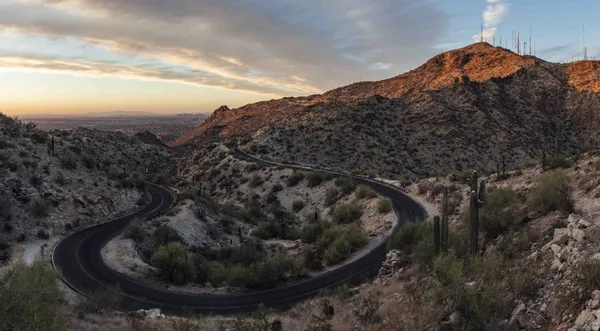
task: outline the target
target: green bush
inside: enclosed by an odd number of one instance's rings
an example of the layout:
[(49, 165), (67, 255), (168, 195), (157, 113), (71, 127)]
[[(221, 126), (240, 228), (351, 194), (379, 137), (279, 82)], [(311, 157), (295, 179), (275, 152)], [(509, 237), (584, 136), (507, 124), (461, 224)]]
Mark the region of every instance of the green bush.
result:
[(311, 172), (306, 175), (307, 180), (307, 186), (312, 188), (313, 187), (319, 186), (323, 181), (327, 179), (327, 175), (323, 173), (319, 172)]
[(377, 195), (375, 191), (369, 186), (362, 184), (361, 184), (356, 187), (355, 194), (358, 199), (369, 199), (377, 197)]
[(575, 273), (577, 276), (576, 280), (576, 284), (582, 289), (584, 293), (588, 294), (597, 289), (600, 288), (600, 261), (594, 260), (588, 260), (581, 263), (577, 266), (577, 272)]
[(292, 205), (292, 209), (294, 212), (298, 212), (303, 209), (305, 205), (304, 202), (300, 200), (295, 200), (297, 201), (293, 201)]
[(328, 189), (326, 193), (324, 201), (324, 205), (327, 207), (332, 205), (340, 199), (341, 197), (337, 189), (333, 188), (334, 189)]
[(301, 229), (301, 239), (306, 243), (310, 244), (315, 243), (327, 228), (329, 228), (329, 223), (321, 221), (315, 222), (304, 225)]
[(86, 154), (85, 154), (81, 156), (81, 160), (85, 167), (89, 169), (95, 169), (97, 164), (97, 162), (94, 156)]
[(139, 219), (135, 219), (130, 222), (130, 223), (126, 230), (125, 237), (133, 240), (136, 242), (140, 242), (144, 240), (146, 236), (146, 232), (141, 221)]
[(264, 181), (261, 176), (255, 175), (249, 180), (248, 186), (251, 188), (255, 188), (263, 184), (264, 182)]
[(346, 259), (349, 255), (361, 247), (365, 245), (368, 241), (366, 233), (361, 225), (357, 223), (353, 223), (342, 229), (331, 229), (326, 231), (319, 242), (322, 250), (326, 245), (326, 247), (323, 253), (323, 259), (326, 264), (331, 265)]
[(385, 214), (390, 212), (391, 210), (392, 212), (392, 202), (390, 199), (384, 198), (385, 199), (380, 199), (378, 202), (378, 206), (377, 206), (379, 214)]
[(524, 214), (522, 211), (522, 207), (517, 195), (513, 190), (504, 188), (495, 188), (486, 192), (485, 198), (485, 202), (479, 213), (480, 219), (480, 225), (485, 234), (488, 239), (493, 239), (510, 231), (516, 228), (524, 218)]
[(0, 281), (0, 302), (2, 302), (2, 309), (0, 309), (0, 330), (35, 330), (58, 331), (67, 330), (67, 320), (63, 306), (63, 295), (58, 285), (57, 275), (52, 269), (46, 268), (42, 262), (36, 262), (30, 266), (18, 265)]
[(334, 210), (332, 215), (332, 219), (337, 223), (349, 223), (355, 221), (361, 217), (363, 212), (362, 207), (357, 204), (350, 203), (348, 204), (344, 204), (337, 206)]
[(106, 289), (102, 288), (102, 289), (94, 291), (87, 293), (77, 305), (77, 309), (84, 313), (99, 314), (104, 313), (118, 309), (122, 299), (119, 288), (108, 288)]
[(292, 187), (297, 185), (298, 184), (305, 178), (305, 174), (303, 172), (299, 172), (295, 171), (286, 179), (286, 183), (288, 187)]
[(572, 196), (572, 189), (570, 177), (568, 175), (565, 170), (559, 169), (549, 172), (542, 175), (540, 182), (536, 187), (532, 189), (529, 198), (529, 204), (532, 209), (544, 214), (557, 210), (566, 212), (570, 212), (574, 209), (574, 204)]
[(338, 177), (334, 182), (336, 186), (340, 189), (343, 194), (349, 194), (355, 190), (356, 186), (354, 182), (351, 178), (345, 177)]
[(170, 243), (159, 247), (157, 251), (151, 256), (151, 264), (160, 270), (162, 279), (175, 284), (184, 284), (193, 279), (193, 270), (190, 264), (188, 263), (186, 254), (183, 245), (177, 242), (172, 242)]
[(564, 158), (566, 157), (558, 156), (547, 157), (546, 163), (547, 169), (551, 169), (550, 170), (554, 169), (561, 168), (565, 169), (571, 167), (572, 163), (568, 159)]
[(397, 249), (401, 250), (407, 254), (412, 254), (415, 248), (420, 242), (427, 241), (432, 241), (433, 235), (433, 226), (431, 221), (425, 221), (421, 222), (407, 222), (398, 232), (393, 235), (388, 243), (388, 250)]
[(37, 199), (30, 204), (28, 208), (31, 215), (35, 216), (36, 217), (47, 217), (49, 214), (50, 207), (50, 203), (48, 201), (41, 199)]
[(322, 269), (323, 265), (323, 262), (321, 256), (316, 252), (315, 248), (309, 245), (304, 247), (302, 252), (305, 269), (306, 268), (309, 270), (314, 271)]

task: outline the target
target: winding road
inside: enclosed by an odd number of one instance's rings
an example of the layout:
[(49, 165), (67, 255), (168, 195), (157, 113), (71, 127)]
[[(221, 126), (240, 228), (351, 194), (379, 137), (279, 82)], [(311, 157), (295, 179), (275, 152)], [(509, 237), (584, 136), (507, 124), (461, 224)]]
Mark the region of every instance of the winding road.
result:
[[(132, 219), (138, 218), (147, 220), (160, 215), (170, 209), (176, 201), (176, 196), (169, 190), (154, 184), (149, 184), (148, 191), (151, 197), (151, 201), (148, 206), (130, 215), (105, 223), (86, 228), (67, 236), (56, 245), (52, 255), (52, 263), (59, 272), (63, 281), (74, 290), (83, 294), (98, 290), (109, 290), (118, 289), (123, 298), (119, 308), (126, 311), (142, 309), (159, 308), (164, 312), (176, 314), (186, 311), (201, 313), (230, 314), (255, 311), (260, 304), (275, 308), (288, 308), (302, 300), (315, 295), (324, 289), (331, 288), (344, 283), (357, 283), (364, 280), (366, 273), (377, 269), (385, 257), (386, 243), (382, 243), (363, 256), (352, 262), (330, 271), (305, 280), (268, 290), (249, 293), (215, 294), (194, 294), (173, 291), (142, 282), (112, 269), (105, 263), (101, 255), (101, 249), (110, 240), (124, 230)], [(407, 222), (424, 220), (428, 215), (423, 207), (400, 190), (384, 183), (333, 171), (317, 170), (352, 177), (358, 183), (367, 184), (380, 194), (391, 199), (398, 218), (396, 230)], [(305, 170), (310, 168), (294, 165), (282, 165), (291, 168)], [(237, 157), (254, 158), (247, 154), (237, 151)], [(253, 158), (257, 161), (280, 165), (276, 163)]]

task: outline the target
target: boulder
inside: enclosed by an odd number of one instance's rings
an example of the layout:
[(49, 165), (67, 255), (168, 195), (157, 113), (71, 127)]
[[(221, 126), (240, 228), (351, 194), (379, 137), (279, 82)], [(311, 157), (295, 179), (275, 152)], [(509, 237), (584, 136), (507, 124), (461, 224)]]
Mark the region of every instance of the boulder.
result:
[(553, 242), (559, 245), (563, 245), (566, 244), (569, 238), (569, 229), (565, 228), (561, 228), (559, 229), (555, 229), (554, 231), (554, 235)]
[(571, 233), (572, 238), (579, 242), (583, 241), (585, 238), (585, 233), (583, 230), (579, 229), (572, 229), (572, 235)]
[(576, 326), (581, 328), (585, 326), (590, 324), (596, 320), (596, 318), (591, 310), (587, 309), (581, 312), (578, 316), (575, 322)]

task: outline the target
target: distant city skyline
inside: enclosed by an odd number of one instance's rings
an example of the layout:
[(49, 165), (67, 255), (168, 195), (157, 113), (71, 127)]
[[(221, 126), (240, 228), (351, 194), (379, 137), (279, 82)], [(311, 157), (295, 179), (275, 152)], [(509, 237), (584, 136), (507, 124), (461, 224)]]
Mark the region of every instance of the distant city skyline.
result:
[(172, 0), (152, 1), (130, 0), (0, 0), (0, 111), (12, 115), (37, 114), (67, 114), (124, 110), (170, 114), (185, 113), (208, 113), (222, 105), (237, 107), (248, 103), (282, 97), (315, 94), (358, 81), (386, 79), (413, 69), (438, 53), (461, 47), (480, 40), (482, 30), (485, 41), (512, 46), (512, 31), (521, 31), (521, 41), (529, 43), (530, 28), (536, 55), (548, 61), (565, 62), (583, 58), (584, 44), (590, 59), (600, 59), (600, 3), (596, 0), (544, 1), (486, 0), (290, 0), (277, 2), (262, 0)]

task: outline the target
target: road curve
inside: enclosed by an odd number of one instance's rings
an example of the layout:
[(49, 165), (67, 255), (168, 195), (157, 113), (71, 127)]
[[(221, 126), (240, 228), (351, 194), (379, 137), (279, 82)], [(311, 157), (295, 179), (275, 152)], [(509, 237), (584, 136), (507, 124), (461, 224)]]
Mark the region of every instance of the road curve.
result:
[[(186, 311), (201, 313), (229, 314), (255, 311), (260, 304), (275, 308), (288, 308), (302, 300), (318, 294), (321, 290), (345, 283), (357, 283), (363, 280), (366, 272), (374, 270), (379, 267), (386, 254), (386, 242), (381, 244), (365, 255), (353, 262), (312, 278), (268, 290), (249, 293), (215, 294), (196, 294), (177, 292), (142, 282), (112, 269), (105, 263), (101, 255), (101, 249), (107, 242), (126, 228), (130, 220), (135, 218), (148, 219), (158, 216), (171, 208), (177, 198), (171, 191), (151, 183), (147, 189), (152, 199), (148, 206), (130, 215), (105, 223), (86, 228), (67, 236), (57, 244), (52, 255), (52, 264), (59, 270), (62, 280), (70, 287), (76, 291), (83, 294), (98, 290), (108, 290), (117, 288), (123, 297), (119, 308), (126, 311), (142, 309), (159, 308), (167, 313), (177, 314)], [(391, 199), (398, 218), (397, 230), (406, 222), (423, 220), (427, 216), (423, 207), (401, 191), (383, 183), (353, 176), (356, 182), (369, 185), (380, 194)], [(307, 167), (284, 165), (290, 168), (305, 169)], [(237, 156), (250, 157), (239, 152)]]

